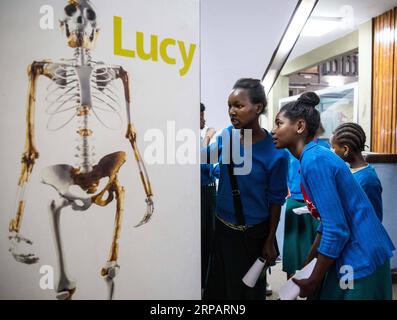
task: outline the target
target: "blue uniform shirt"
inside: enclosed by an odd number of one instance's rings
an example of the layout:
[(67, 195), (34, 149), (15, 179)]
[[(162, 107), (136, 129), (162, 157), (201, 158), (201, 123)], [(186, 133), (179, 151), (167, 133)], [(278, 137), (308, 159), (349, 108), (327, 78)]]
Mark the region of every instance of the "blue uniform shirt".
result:
[(377, 215), (381, 222), (383, 218), (382, 195), (382, 186), (374, 168), (368, 164), (368, 166), (357, 171), (353, 171), (353, 175), (363, 189), (367, 195), (374, 208)]
[(300, 175), (300, 163), (298, 159), (294, 156), (287, 150), (289, 157), (288, 179), (288, 187), (290, 191), (290, 198), (296, 200), (303, 200), (303, 196), (301, 192), (300, 183), (301, 182)]
[(200, 167), (201, 186), (205, 186), (214, 184), (215, 182), (215, 178), (216, 178), (213, 174), (213, 165), (211, 164), (201, 164)]
[[(289, 155), (289, 160), (288, 181), (288, 185), (290, 192), (290, 198), (296, 200), (304, 200), (301, 190), (300, 183), (301, 183), (300, 174), (300, 161), (294, 156), (286, 149)], [(329, 149), (330, 149), (330, 147), (329, 143), (325, 140), (317, 139), (318, 140), (314, 140), (317, 144), (325, 147)]]
[[(211, 185), (215, 183), (215, 178), (217, 178), (213, 175), (214, 165), (212, 164), (201, 164), (200, 167), (200, 178), (201, 186), (206, 186)], [(202, 145), (203, 142), (203, 138), (201, 137), (200, 141), (200, 145)]]
[[(288, 163), (288, 156), (286, 151), (276, 149), (272, 141), (271, 134), (267, 132), (267, 138), (252, 145), (252, 168), (250, 173), (246, 175), (237, 175), (237, 182), (241, 195), (243, 209), (246, 225), (254, 225), (269, 219), (269, 204), (284, 204), (288, 191), (287, 185)], [(228, 171), (228, 165), (222, 162), (222, 137), (228, 137), (233, 127), (231, 125), (218, 137), (216, 142), (203, 151), (208, 154), (211, 149), (217, 148), (219, 156), (219, 183), (217, 197), (216, 212), (219, 217), (231, 223), (237, 224), (232, 195), (230, 179)], [(241, 144), (240, 155), (244, 155), (244, 148)], [(235, 164), (236, 167), (242, 167), (244, 163), (239, 165)]]
[(362, 278), (370, 275), (388, 259), (392, 256), (392, 252), (395, 248), (382, 224), (379, 220), (368, 198), (344, 162), (335, 153), (318, 145), (314, 142), (310, 142), (304, 149), (301, 158), (301, 177), (302, 183), (308, 195), (320, 214), (321, 218), (321, 224), (318, 231), (322, 233), (322, 238), (317, 252), (336, 260), (337, 274), (342, 266), (349, 265), (353, 267), (355, 279)]

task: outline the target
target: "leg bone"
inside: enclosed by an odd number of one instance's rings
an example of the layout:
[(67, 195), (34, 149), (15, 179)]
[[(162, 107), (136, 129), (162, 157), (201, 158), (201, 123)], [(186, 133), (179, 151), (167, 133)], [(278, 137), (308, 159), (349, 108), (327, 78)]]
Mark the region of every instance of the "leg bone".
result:
[(67, 199), (62, 198), (56, 201), (52, 200), (49, 206), (50, 215), (54, 237), (55, 238), (56, 252), (58, 261), (59, 273), (59, 277), (58, 284), (56, 288), (57, 296), (58, 299), (71, 299), (71, 298), (75, 291), (76, 286), (75, 282), (70, 279), (67, 273), (60, 230), (60, 220), (61, 210), (71, 204)]
[(125, 192), (123, 187), (119, 183), (116, 178), (112, 187), (112, 192), (114, 192), (116, 196), (117, 203), (117, 207), (115, 219), (115, 223), (112, 242), (108, 261), (105, 266), (101, 271), (101, 274), (104, 278), (108, 286), (108, 299), (112, 301), (114, 289), (114, 279), (118, 273), (119, 267), (117, 263), (118, 255), (118, 249), (119, 247), (118, 242), (120, 235), (122, 218), (124, 210), (124, 204)]

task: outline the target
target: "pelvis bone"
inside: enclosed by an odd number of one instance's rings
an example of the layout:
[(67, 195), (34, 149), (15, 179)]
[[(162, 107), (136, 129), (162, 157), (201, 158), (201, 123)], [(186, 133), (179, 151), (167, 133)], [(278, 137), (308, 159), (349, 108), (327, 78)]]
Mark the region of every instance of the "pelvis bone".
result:
[[(93, 170), (87, 173), (80, 173), (78, 168), (76, 169), (69, 165), (54, 165), (43, 170), (42, 175), (42, 180), (44, 184), (50, 185), (56, 189), (60, 196), (70, 201), (73, 210), (82, 211), (86, 210), (94, 203), (101, 206), (105, 206), (112, 201), (114, 197), (113, 192), (114, 182), (117, 176), (118, 171), (125, 161), (125, 152), (116, 152), (103, 157), (93, 168)], [(90, 197), (89, 194), (94, 194), (97, 190), (97, 188), (101, 179), (107, 177), (109, 178), (108, 182), (103, 190), (102, 190), (97, 194)], [(87, 193), (87, 197), (77, 195), (70, 190), (70, 187), (76, 185), (78, 186)], [(108, 196), (105, 200), (101, 198), (108, 192)]]

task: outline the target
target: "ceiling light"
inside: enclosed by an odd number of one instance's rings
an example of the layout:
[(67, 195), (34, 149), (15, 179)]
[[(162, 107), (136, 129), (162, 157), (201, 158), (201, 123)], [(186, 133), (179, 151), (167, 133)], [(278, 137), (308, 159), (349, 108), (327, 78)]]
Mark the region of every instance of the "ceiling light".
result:
[(266, 95), (269, 93), (291, 52), (295, 45), (304, 26), (311, 14), (318, 1), (319, 0), (300, 0), (298, 4), (278, 46), (275, 51), (262, 79), (262, 83), (265, 88)]
[(342, 18), (322, 17), (311, 17), (307, 22), (303, 30), (302, 31), (301, 35), (305, 37), (319, 37), (331, 32), (341, 27), (342, 25)]
[(289, 85), (289, 89), (306, 89), (306, 86), (302, 85), (295, 85), (291, 84), (293, 85)]

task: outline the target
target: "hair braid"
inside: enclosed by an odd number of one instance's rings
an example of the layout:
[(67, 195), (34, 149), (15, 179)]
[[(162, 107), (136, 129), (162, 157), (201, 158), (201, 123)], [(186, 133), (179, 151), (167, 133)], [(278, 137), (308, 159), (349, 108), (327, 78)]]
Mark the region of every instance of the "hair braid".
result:
[(358, 152), (364, 151), (365, 147), (366, 136), (364, 131), (361, 126), (355, 123), (349, 122), (339, 125), (334, 131), (334, 135), (333, 137), (334, 141), (340, 145), (347, 145), (355, 151)]

